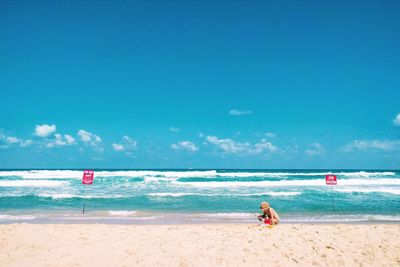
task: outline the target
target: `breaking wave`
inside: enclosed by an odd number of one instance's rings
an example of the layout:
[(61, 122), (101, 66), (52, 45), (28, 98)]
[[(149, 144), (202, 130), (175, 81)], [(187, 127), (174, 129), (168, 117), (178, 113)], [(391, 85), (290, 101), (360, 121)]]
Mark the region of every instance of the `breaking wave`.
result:
[[(326, 186), (325, 179), (308, 179), (306, 180), (290, 180), (268, 181), (256, 181), (242, 182), (238, 181), (232, 182), (227, 181), (219, 182), (185, 182), (173, 181), (174, 184), (182, 186), (205, 187), (211, 188), (224, 187), (270, 187), (293, 186)], [(382, 179), (348, 179), (338, 180), (337, 184), (340, 185), (400, 185), (400, 179), (380, 178)]]

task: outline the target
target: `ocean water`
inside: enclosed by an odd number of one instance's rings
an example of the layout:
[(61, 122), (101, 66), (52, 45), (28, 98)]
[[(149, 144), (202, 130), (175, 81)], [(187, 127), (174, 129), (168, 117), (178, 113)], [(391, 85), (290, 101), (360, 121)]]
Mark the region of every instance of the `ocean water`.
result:
[[(46, 222), (55, 223), (59, 222), (130, 223), (165, 223), (244, 222), (257, 222), (256, 217), (260, 201), (268, 201), (279, 214), (283, 222), (400, 222), (400, 171), (374, 170), (208, 170), (95, 170), (94, 184), (86, 186), (81, 184), (83, 170), (0, 170), (0, 223), (24, 222), (41, 223)], [(338, 184), (334, 186), (326, 186), (325, 181), (325, 174), (337, 174)], [(81, 213), (85, 204), (85, 214)]]

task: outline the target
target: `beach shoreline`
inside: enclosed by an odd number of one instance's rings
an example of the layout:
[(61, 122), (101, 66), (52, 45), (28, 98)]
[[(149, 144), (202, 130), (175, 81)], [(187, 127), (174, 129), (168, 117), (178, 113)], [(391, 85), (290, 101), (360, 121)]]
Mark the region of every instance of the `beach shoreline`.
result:
[[(212, 213), (196, 212), (164, 212), (145, 210), (115, 210), (89, 211), (84, 214), (78, 210), (74, 211), (70, 210), (51, 211), (35, 210), (24, 210), (20, 211), (6, 211), (0, 212), (0, 224), (26, 223), (33, 224), (77, 224), (140, 225), (203, 224), (262, 224), (256, 217), (261, 213), (251, 212), (216, 212)], [(290, 214), (282, 213), (280, 223), (283, 224), (379, 224), (400, 224), (400, 216), (396, 214), (387, 215), (375, 214), (349, 214), (333, 213), (311, 214)]]
[(79, 224), (4, 224), (0, 225), (0, 266), (157, 266), (283, 266), (398, 266), (400, 262), (400, 224), (281, 224), (270, 229), (261, 224), (197, 224), (143, 225)]

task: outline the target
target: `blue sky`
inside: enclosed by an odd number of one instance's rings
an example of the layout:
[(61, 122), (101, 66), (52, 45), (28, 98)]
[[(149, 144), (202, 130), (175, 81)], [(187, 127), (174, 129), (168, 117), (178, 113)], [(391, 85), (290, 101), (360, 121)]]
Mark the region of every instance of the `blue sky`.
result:
[(0, 1), (0, 168), (342, 168), (400, 168), (400, 22), (399, 1), (193, 1)]

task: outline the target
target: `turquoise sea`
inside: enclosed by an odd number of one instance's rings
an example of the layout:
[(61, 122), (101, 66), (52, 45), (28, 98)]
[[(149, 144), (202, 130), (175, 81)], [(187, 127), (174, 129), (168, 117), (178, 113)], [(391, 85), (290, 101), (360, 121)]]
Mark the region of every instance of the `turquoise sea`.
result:
[[(249, 222), (257, 222), (256, 217), (260, 201), (269, 201), (281, 217), (283, 223), (304, 222), (400, 222), (400, 171), (386, 170), (95, 170), (94, 185), (85, 186), (81, 184), (83, 170), (0, 170), (0, 223), (26, 222), (37, 223), (80, 222), (91, 223), (160, 223)], [(335, 186), (326, 186), (325, 181), (326, 174), (336, 174), (339, 183)], [(81, 213), (85, 204), (85, 214)]]

